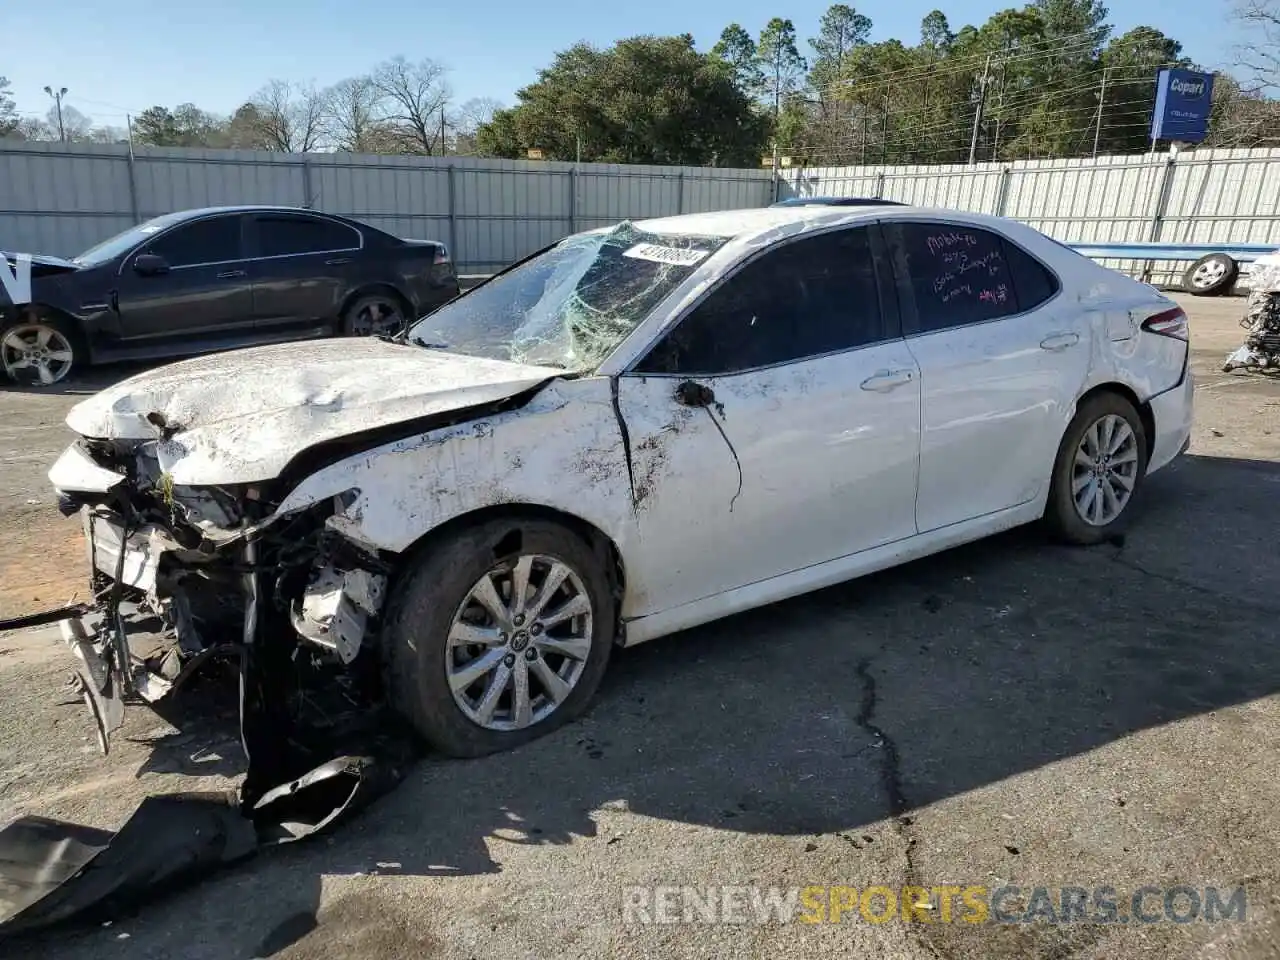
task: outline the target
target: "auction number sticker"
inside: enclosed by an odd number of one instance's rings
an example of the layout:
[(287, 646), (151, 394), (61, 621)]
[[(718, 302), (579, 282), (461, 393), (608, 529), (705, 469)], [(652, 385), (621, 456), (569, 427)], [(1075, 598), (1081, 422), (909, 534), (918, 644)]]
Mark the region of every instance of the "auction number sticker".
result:
[(675, 248), (649, 243), (640, 243), (624, 251), (623, 255), (629, 257), (656, 262), (685, 266), (689, 266), (697, 263), (708, 256), (708, 252), (684, 248)]

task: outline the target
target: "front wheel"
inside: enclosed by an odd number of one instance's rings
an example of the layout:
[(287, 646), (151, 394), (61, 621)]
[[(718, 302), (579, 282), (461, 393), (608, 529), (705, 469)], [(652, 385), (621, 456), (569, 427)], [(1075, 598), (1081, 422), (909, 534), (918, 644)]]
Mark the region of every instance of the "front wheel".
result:
[(615, 604), (603, 557), (586, 540), (564, 527), (541, 520), (506, 519), (479, 524), (427, 549), (405, 576), (393, 598), (383, 636), (388, 695), (392, 705), (428, 743), (452, 757), (474, 757), (508, 749), (548, 733), (584, 712), (594, 694), (607, 666), (614, 636)]
[(1115, 393), (1100, 393), (1082, 403), (1064, 434), (1055, 462), (1045, 517), (1054, 533), (1069, 543), (1085, 545), (1106, 541), (1121, 532), (1127, 519), (1133, 499), (1142, 483), (1149, 454), (1149, 443), (1141, 419), (1131, 403)]
[(82, 360), (82, 352), (78, 345), (81, 341), (74, 327), (57, 317), (44, 316), (29, 310), (25, 315), (0, 325), (0, 366), (9, 380), (24, 386), (47, 387), (65, 380)]

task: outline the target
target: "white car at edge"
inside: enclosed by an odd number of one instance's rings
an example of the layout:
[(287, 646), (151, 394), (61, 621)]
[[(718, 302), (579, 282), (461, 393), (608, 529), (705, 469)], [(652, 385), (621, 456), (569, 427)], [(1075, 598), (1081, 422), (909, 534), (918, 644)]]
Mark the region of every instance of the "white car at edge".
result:
[[(66, 512), (81, 512), (99, 579), (173, 625), (178, 663), (214, 643), (208, 621), (188, 611), (230, 607), (246, 641), (302, 647), (327, 660), (336, 677), (373, 661), (386, 679), (383, 695), (433, 745), (456, 757), (492, 752), (546, 733), (581, 712), (595, 692), (616, 642), (627, 646), (868, 573), (1043, 518), (1067, 542), (1095, 544), (1119, 532), (1145, 479), (1188, 446), (1193, 394), (1186, 315), (1173, 301), (1013, 221), (946, 210), (871, 206), (748, 209), (641, 221), (571, 236), (519, 263), (413, 325), (405, 342), (332, 340), (254, 348), (181, 362), (133, 377), (77, 405), (66, 421), (81, 436), (49, 472)], [(133, 651), (119, 679), (154, 700), (175, 680), (172, 669)], [(67, 635), (82, 655), (112, 658), (92, 624)]]

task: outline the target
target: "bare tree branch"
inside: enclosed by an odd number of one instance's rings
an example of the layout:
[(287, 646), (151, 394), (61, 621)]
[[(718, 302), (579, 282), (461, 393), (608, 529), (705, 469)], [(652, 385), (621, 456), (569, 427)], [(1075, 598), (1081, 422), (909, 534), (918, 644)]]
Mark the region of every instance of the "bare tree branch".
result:
[(401, 56), (380, 65), (373, 74), (373, 83), (388, 103), (385, 120), (394, 126), (408, 148), (430, 155), (443, 150), (442, 112), (450, 101), (451, 91), (445, 79), (447, 71), (444, 66), (428, 59), (411, 64)]
[(343, 151), (368, 153), (379, 152), (379, 148), (385, 146), (387, 140), (384, 118), (387, 99), (369, 75), (363, 75), (343, 80), (329, 90), (327, 97), (327, 121), (335, 147)]
[(329, 113), (325, 91), (318, 90), (312, 85), (295, 85), (285, 81), (273, 80), (250, 101), (255, 110), (254, 119), (257, 137), (263, 148), (283, 152), (308, 152), (316, 149), (323, 141), (325, 134), (325, 121)]
[(473, 136), (479, 127), (490, 122), (497, 111), (503, 108), (503, 103), (493, 98), (481, 97), (467, 100), (458, 107), (456, 117), (453, 124), (460, 135)]
[(1280, 89), (1280, 0), (1241, 0), (1233, 11), (1234, 17), (1242, 23), (1249, 40), (1236, 50), (1237, 65), (1245, 68), (1249, 75), (1246, 89), (1252, 92)]

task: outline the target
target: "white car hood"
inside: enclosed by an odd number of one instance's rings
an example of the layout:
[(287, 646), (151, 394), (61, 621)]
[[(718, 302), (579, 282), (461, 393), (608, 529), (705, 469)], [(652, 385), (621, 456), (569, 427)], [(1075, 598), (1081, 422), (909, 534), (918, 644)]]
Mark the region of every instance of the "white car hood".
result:
[(79, 403), (68, 414), (66, 424), (79, 435), (101, 439), (163, 439), (158, 448), (160, 464), (176, 485), (212, 485), (257, 482), (277, 477), (292, 458), (309, 447), (367, 430), (502, 400), (563, 373), (559, 370), (466, 356), (367, 338), (310, 341), (231, 351), (187, 360), (134, 376)]

